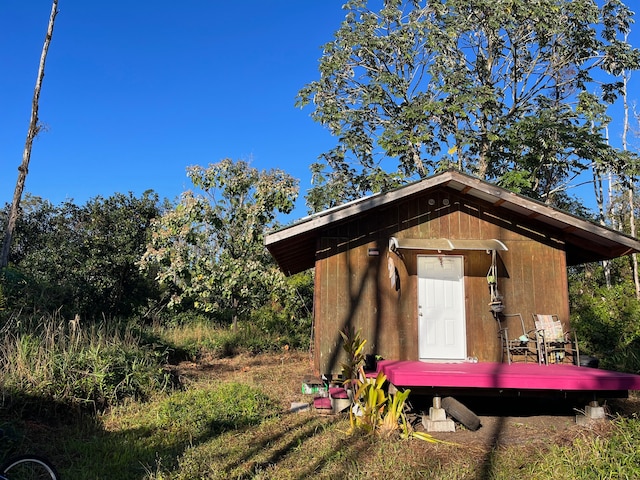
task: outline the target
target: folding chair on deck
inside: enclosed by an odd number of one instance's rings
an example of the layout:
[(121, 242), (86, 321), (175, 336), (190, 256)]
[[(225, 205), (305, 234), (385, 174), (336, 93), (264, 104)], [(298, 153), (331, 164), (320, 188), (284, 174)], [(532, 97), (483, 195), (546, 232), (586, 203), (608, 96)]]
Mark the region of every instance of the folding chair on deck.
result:
[(539, 355), (535, 330), (531, 330), (527, 331), (521, 313), (516, 313), (510, 314), (498, 313), (496, 317), (499, 327), (499, 334), (502, 345), (502, 362), (504, 362), (505, 355), (509, 364), (518, 360), (526, 362), (530, 359), (542, 364), (542, 356)]
[(539, 351), (545, 364), (557, 364), (564, 363), (569, 360), (576, 365), (580, 365), (579, 356), (579, 349), (577, 339), (575, 332), (570, 331), (564, 332), (563, 326), (556, 314), (533, 314), (534, 323), (536, 328), (536, 335)]

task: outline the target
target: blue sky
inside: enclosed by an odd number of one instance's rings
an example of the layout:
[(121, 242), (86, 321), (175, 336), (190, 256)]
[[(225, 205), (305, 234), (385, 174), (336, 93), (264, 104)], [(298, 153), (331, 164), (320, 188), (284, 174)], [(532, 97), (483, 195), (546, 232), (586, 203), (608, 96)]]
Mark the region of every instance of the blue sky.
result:
[[(322, 44), (328, 42), (343, 18), (342, 0), (284, 0), (231, 2), (227, 1), (185, 0), (180, 2), (113, 0), (106, 2), (60, 0), (53, 39), (48, 55), (40, 106), (40, 120), (49, 128), (35, 140), (25, 191), (57, 203), (71, 198), (79, 205), (98, 195), (109, 196), (116, 192), (140, 194), (149, 188), (172, 200), (191, 185), (185, 174), (187, 165), (205, 165), (226, 158), (249, 160), (258, 169), (281, 168), (300, 179), (302, 191), (310, 186), (309, 164), (334, 143), (326, 130), (309, 118), (310, 111), (293, 107), (298, 90), (318, 76), (317, 67)], [(0, 203), (11, 201), (23, 150), (38, 65), (51, 7), (49, 0), (3, 0), (0, 4), (0, 120)], [(307, 213), (303, 206), (298, 216)]]
[[(137, 195), (150, 188), (171, 201), (191, 186), (185, 174), (187, 165), (205, 165), (227, 158), (248, 160), (258, 169), (282, 168), (300, 180), (301, 192), (299, 204), (291, 219), (307, 214), (302, 197), (311, 184), (308, 166), (335, 143), (326, 130), (309, 118), (310, 109), (299, 110), (293, 106), (298, 89), (319, 77), (317, 67), (322, 45), (330, 40), (344, 17), (343, 0), (249, 0), (234, 2), (217, 0), (149, 1), (113, 0), (104, 3), (87, 0), (61, 0), (48, 58), (40, 105), (40, 120), (49, 128), (35, 140), (25, 191), (57, 204), (67, 199), (81, 205), (92, 197), (131, 192)], [(24, 145), (37, 69), (51, 6), (50, 0), (1, 0), (0, 5), (0, 133), (0, 203), (9, 202), (12, 196)], [(619, 122), (613, 124), (611, 136), (615, 144), (619, 138)], [(636, 31), (629, 41), (640, 47)], [(630, 97), (640, 99), (637, 88)]]

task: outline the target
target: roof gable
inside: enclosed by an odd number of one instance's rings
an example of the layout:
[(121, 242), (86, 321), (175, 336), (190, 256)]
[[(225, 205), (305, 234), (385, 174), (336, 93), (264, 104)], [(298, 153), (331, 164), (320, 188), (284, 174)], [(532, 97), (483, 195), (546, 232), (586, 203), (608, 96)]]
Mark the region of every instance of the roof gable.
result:
[(561, 234), (565, 243), (568, 266), (589, 262), (615, 258), (640, 251), (640, 242), (634, 238), (570, 214), (476, 178), (454, 171), (448, 171), (407, 185), (391, 191), (366, 197), (311, 215), (266, 236), (265, 244), (283, 271), (289, 275), (314, 267), (316, 242), (322, 231), (335, 225), (349, 221), (360, 215), (418, 196), (427, 195), (430, 191), (440, 188), (450, 189), (463, 196), (486, 202), (496, 208), (507, 211), (522, 223), (537, 223)]

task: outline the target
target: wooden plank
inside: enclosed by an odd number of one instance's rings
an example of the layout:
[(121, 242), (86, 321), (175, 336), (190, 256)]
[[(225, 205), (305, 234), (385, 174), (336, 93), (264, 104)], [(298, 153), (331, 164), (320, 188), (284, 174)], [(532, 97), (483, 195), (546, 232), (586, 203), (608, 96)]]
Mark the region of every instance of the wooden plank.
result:
[[(320, 361), (322, 349), (319, 337), (319, 333), (323, 328), (324, 311), (322, 301), (324, 293), (326, 275), (324, 271), (325, 261), (317, 261), (315, 267), (313, 309), (313, 342), (312, 346), (313, 350), (313, 367), (315, 375), (321, 375), (321, 370)], [(323, 241), (319, 238), (316, 243), (316, 250), (323, 249)]]
[(448, 234), (446, 238), (453, 239), (470, 239), (461, 235), (461, 221), (462, 223), (461, 215), (462, 215), (459, 209), (459, 203), (456, 202), (455, 204), (451, 206), (451, 213), (447, 216), (449, 217), (448, 228), (449, 229)]
[(382, 361), (377, 368), (385, 373), (392, 384), (402, 387), (451, 387), (485, 389), (555, 390), (570, 391), (605, 391), (640, 390), (640, 375), (624, 373), (564, 364), (560, 365), (539, 365), (535, 363), (515, 363), (511, 365), (491, 362), (469, 363), (430, 363), (415, 361)]
[[(403, 251), (402, 258), (391, 253), (400, 278), (400, 289), (396, 291), (391, 286), (387, 268), (388, 238), (392, 235), (407, 238), (432, 238), (447, 237), (457, 239), (496, 238), (505, 242), (510, 250), (500, 253), (499, 290), (504, 296), (508, 313), (521, 313), (528, 324), (532, 325), (531, 313), (544, 309), (543, 313), (557, 313), (563, 319), (568, 318), (568, 294), (564, 251), (544, 242), (548, 236), (541, 230), (525, 229), (513, 225), (503, 212), (492, 207), (488, 209), (450, 191), (420, 198), (409, 198), (393, 207), (381, 209), (377, 215), (364, 215), (327, 231), (317, 250), (327, 252), (328, 257), (317, 260), (314, 312), (316, 319), (316, 364), (321, 373), (338, 372), (342, 353), (339, 332), (346, 324), (360, 328), (364, 337), (368, 339), (370, 351), (383, 354), (387, 358), (418, 359), (417, 288), (417, 252)], [(467, 353), (482, 360), (499, 360), (500, 354), (497, 327), (488, 307), (489, 296), (486, 278), (490, 257), (483, 251), (457, 251), (465, 255), (465, 307), (467, 322)], [(380, 254), (377, 258), (368, 256), (368, 248), (377, 248)], [(449, 198), (453, 205), (442, 207), (443, 198)], [(433, 206), (424, 200), (431, 197), (435, 199)]]

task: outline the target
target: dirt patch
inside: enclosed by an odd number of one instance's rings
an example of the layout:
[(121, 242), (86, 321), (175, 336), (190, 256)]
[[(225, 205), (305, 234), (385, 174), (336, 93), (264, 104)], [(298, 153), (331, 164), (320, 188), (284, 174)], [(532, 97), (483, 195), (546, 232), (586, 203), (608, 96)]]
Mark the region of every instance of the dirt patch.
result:
[(229, 358), (215, 358), (207, 355), (196, 362), (182, 362), (172, 368), (182, 383), (188, 385), (206, 382), (225, 381), (236, 381), (259, 386), (272, 398), (279, 401), (285, 411), (289, 410), (292, 402), (311, 401), (310, 396), (301, 394), (303, 377), (311, 371), (311, 360), (308, 354), (298, 352), (284, 351), (280, 353), (274, 353), (255, 355), (239, 355)]
[[(446, 433), (440, 432), (431, 434), (436, 438), (461, 444), (479, 447), (483, 449), (487, 447), (529, 444), (569, 443), (578, 436), (591, 432), (605, 433), (609, 426), (608, 422), (596, 422), (586, 426), (576, 425), (575, 412), (570, 404), (564, 404), (555, 400), (535, 399), (528, 403), (523, 399), (494, 399), (470, 400), (466, 405), (480, 417), (481, 427), (475, 431), (470, 431), (457, 423), (455, 432)], [(196, 362), (182, 362), (173, 368), (183, 384), (190, 385), (220, 381), (238, 381), (258, 386), (280, 403), (283, 411), (289, 411), (293, 402), (311, 402), (313, 396), (302, 394), (302, 378), (311, 372), (311, 359), (307, 353), (284, 351), (280, 353), (254, 355), (240, 355), (230, 358), (205, 357)], [(631, 415), (640, 411), (640, 397), (634, 395), (628, 399), (616, 399), (604, 406), (609, 414)], [(420, 414), (429, 408), (423, 402), (417, 401), (410, 418), (416, 429), (421, 430)]]

